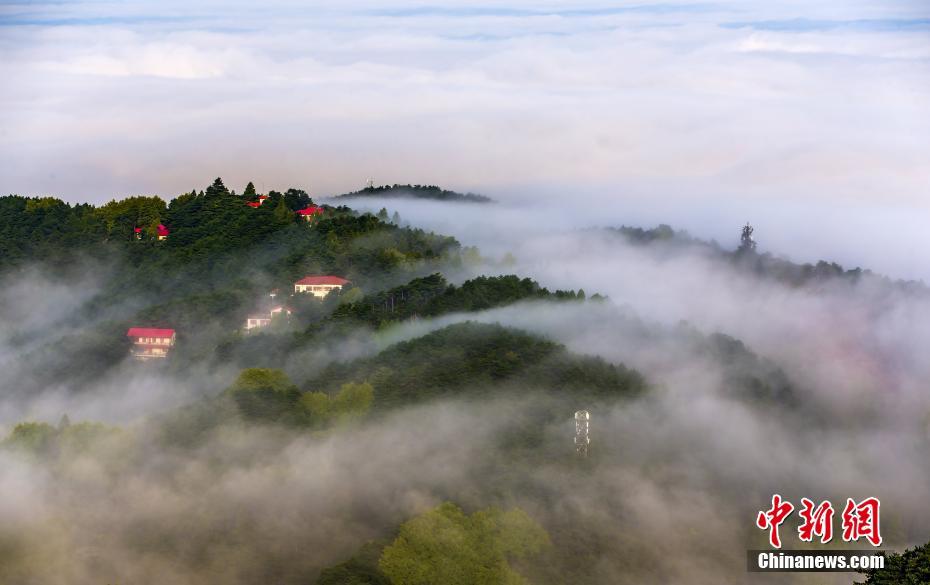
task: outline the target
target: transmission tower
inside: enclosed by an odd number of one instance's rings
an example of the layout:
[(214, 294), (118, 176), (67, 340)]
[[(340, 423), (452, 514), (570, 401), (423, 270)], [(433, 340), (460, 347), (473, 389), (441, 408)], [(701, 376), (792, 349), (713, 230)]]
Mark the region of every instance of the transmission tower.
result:
[(589, 432), (590, 430), (590, 422), (591, 414), (586, 410), (580, 410), (575, 412), (574, 416), (575, 422), (575, 436), (574, 440), (576, 452), (580, 457), (587, 457), (590, 440)]
[(752, 236), (754, 229), (748, 221), (742, 229), (741, 238), (739, 249), (742, 250), (755, 250), (756, 246), (756, 243)]

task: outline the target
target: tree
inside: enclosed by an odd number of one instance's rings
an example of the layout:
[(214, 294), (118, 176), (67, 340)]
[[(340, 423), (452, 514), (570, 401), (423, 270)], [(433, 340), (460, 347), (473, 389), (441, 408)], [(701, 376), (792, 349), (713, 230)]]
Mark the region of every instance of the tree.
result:
[(386, 208), (382, 207), (379, 211), (377, 215), (378, 218), (383, 221), (387, 221), (388, 217), (388, 212)]
[(245, 188), (243, 195), (246, 198), (254, 198), (256, 195), (256, 191), (253, 183), (250, 181)]
[(366, 382), (358, 383), (349, 382), (342, 385), (339, 391), (333, 398), (331, 412), (338, 420), (346, 420), (358, 418), (364, 416), (369, 410), (374, 398), (374, 390), (371, 384)]
[(259, 368), (250, 368), (242, 371), (237, 379), (227, 390), (227, 394), (232, 397), (243, 417), (254, 421), (277, 422), (299, 424), (303, 420), (301, 408), (296, 407), (302, 395), (283, 371), (275, 369)]
[(930, 543), (906, 550), (902, 553), (892, 553), (886, 557), (884, 569), (872, 569), (860, 572), (868, 576), (865, 582), (857, 582), (857, 585), (921, 585), (930, 583)]
[(374, 390), (371, 384), (366, 382), (360, 383), (349, 382), (342, 385), (337, 393), (332, 397), (322, 392), (306, 392), (300, 398), (300, 405), (314, 424), (326, 424), (332, 422), (345, 422), (364, 416), (369, 410), (374, 398)]
[(519, 585), (527, 582), (509, 564), (509, 560), (526, 557), (537, 554), (550, 544), (546, 531), (519, 509), (504, 512), (495, 508), (478, 511), (469, 516), (453, 503), (446, 503), (403, 524), (396, 539), (384, 550), (378, 566), (394, 585), (433, 585), (439, 583), (446, 585)]
[(57, 434), (57, 430), (52, 426), (46, 423), (28, 422), (24, 422), (16, 425), (7, 439), (3, 441), (2, 445), (8, 447), (30, 453), (37, 454), (47, 449), (55, 438)]
[(291, 209), (289, 209), (283, 197), (280, 197), (273, 213), (276, 223), (282, 225), (286, 225), (294, 222), (294, 214)]
[(207, 188), (205, 192), (205, 196), (209, 198), (224, 195), (228, 195), (229, 193), (228, 189), (225, 186), (221, 178), (217, 177), (211, 186)]
[(305, 208), (313, 204), (313, 201), (305, 191), (301, 189), (289, 188), (284, 194), (285, 201), (289, 208), (294, 211)]

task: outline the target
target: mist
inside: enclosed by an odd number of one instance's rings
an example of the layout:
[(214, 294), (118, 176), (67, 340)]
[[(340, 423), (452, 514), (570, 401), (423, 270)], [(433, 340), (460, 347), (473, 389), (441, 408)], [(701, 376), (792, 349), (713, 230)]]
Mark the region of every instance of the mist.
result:
[[(321, 569), (347, 559), (366, 541), (392, 538), (397, 524), (447, 499), (468, 507), (519, 505), (552, 533), (556, 548), (564, 538), (589, 537), (593, 547), (587, 568), (595, 583), (757, 582), (745, 573), (745, 549), (763, 547), (766, 536), (752, 525), (756, 511), (766, 508), (773, 492), (793, 500), (880, 497), (886, 547), (896, 549), (927, 541), (930, 520), (925, 501), (930, 495), (930, 398), (927, 394), (930, 305), (926, 292), (909, 292), (872, 276), (854, 284), (831, 282), (796, 288), (742, 272), (700, 247), (637, 246), (596, 226), (616, 225), (609, 216), (490, 205), (463, 206), (392, 200), (366, 203), (400, 211), (403, 222), (436, 229), (479, 247), (483, 260), (447, 271), (456, 282), (480, 274), (513, 273), (534, 278), (544, 286), (605, 294), (606, 300), (580, 303), (532, 302), (399, 324), (377, 333), (347, 332), (326, 346), (290, 356), (285, 368), (293, 375), (322, 370), (327, 364), (370, 356), (392, 345), (462, 321), (498, 323), (538, 334), (577, 351), (642, 371), (652, 388), (646, 396), (621, 403), (592, 404), (592, 457), (579, 466), (572, 446), (572, 412), (545, 427), (538, 459), (506, 465), (507, 429), (524, 421), (539, 399), (508, 393), (484, 401), (444, 400), (405, 408), (322, 433), (299, 434), (271, 427), (222, 426), (190, 452), (173, 447), (158, 435), (156, 415), (224, 389), (235, 374), (230, 368), (191, 370), (182, 376), (138, 369), (128, 360), (80, 396), (63, 387), (26, 397), (14, 392), (17, 383), (39, 373), (20, 368), (3, 379), (0, 412), (8, 423), (27, 417), (55, 423), (59, 416), (121, 424), (122, 430), (81, 454), (50, 461), (31, 460), (10, 452), (0, 455), (0, 542), (16, 562), (7, 570), (14, 582), (71, 584), (144, 581), (152, 574), (169, 584), (281, 582), (311, 583)], [(18, 339), (43, 340), (94, 322), (94, 317), (75, 318), (107, 271), (56, 284), (38, 268), (18, 276), (4, 289), (2, 355), (15, 364)], [(748, 349), (787, 373), (799, 401), (793, 408), (755, 402), (730, 392), (725, 366), (702, 351), (702, 338), (719, 332), (744, 341)], [(805, 577), (781, 576), (766, 582), (806, 583)], [(850, 583), (849, 575), (839, 574), (816, 582)], [(786, 523), (782, 538), (796, 542)]]

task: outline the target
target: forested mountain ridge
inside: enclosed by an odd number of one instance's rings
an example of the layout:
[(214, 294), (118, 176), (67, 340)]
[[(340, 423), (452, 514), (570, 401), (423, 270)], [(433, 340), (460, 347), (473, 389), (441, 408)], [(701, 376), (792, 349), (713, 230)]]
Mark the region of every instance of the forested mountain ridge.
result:
[(367, 198), (379, 197), (384, 198), (404, 198), (423, 199), (450, 202), (483, 203), (494, 203), (493, 199), (482, 195), (471, 193), (461, 193), (443, 189), (434, 185), (407, 185), (393, 184), (395, 185), (370, 186), (355, 192), (348, 193), (337, 196), (336, 199)]
[[(55, 573), (54, 559), (113, 583), (153, 566), (194, 583), (390, 584), (465, 582), (601, 585), (629, 575), (641, 582), (678, 582), (684, 574), (660, 561), (680, 540), (641, 538), (637, 514), (658, 493), (665, 503), (703, 501), (712, 488), (727, 505), (713, 510), (726, 530), (726, 546), (756, 536), (749, 512), (732, 504), (738, 491), (765, 492), (765, 484), (734, 464), (714, 468), (714, 456), (737, 462), (743, 453), (737, 426), (792, 424), (795, 433), (829, 413), (810, 406), (808, 380), (732, 336), (673, 321), (649, 322), (624, 305), (623, 288), (611, 288), (612, 299), (580, 290), (551, 289), (521, 274), (497, 274), (502, 265), (447, 237), (343, 206), (317, 205), (303, 191), (234, 194), (218, 180), (201, 192), (192, 191), (168, 202), (141, 196), (99, 206), (71, 206), (52, 199), (2, 198), (10, 214), (0, 219), (2, 244), (14, 249), (0, 273), (25, 301), (0, 311), (10, 326), (0, 332), (9, 395), (72, 405), (44, 417), (22, 416), (0, 438), (0, 458), (33, 468), (55, 488), (42, 496), (55, 518), (28, 521), (21, 535), (0, 529), (0, 581), (27, 582)], [(852, 271), (785, 269), (753, 248), (730, 252), (664, 227), (607, 231), (646, 256), (699, 251), (737, 271), (797, 287), (868, 281)], [(177, 344), (161, 363), (135, 363), (129, 358), (126, 328), (134, 325), (176, 328)], [(295, 292), (295, 282), (307, 275), (330, 275), (345, 284), (322, 297)], [(144, 412), (98, 419), (69, 409), (93, 403), (105, 416), (119, 399), (144, 404)], [(875, 572), (870, 583), (912, 571), (926, 555), (921, 548), (894, 559), (893, 576)], [(261, 329), (244, 331), (245, 318), (277, 305), (283, 309)], [(719, 571), (733, 564), (726, 553), (711, 559), (701, 538), (699, 554)], [(581, 410), (591, 413), (591, 451), (579, 433)], [(575, 276), (557, 281), (576, 286), (589, 281)], [(75, 539), (57, 537), (64, 520)], [(702, 492), (681, 489), (689, 475)], [(34, 309), (30, 299), (47, 296), (53, 300)], [(708, 432), (699, 421), (710, 413), (715, 418)], [(313, 207), (310, 222), (295, 212)], [(82, 564), (89, 549), (100, 560)], [(88, 515), (92, 502), (107, 502)]]
[(686, 250), (691, 250), (725, 262), (742, 272), (761, 278), (772, 280), (791, 287), (815, 286), (827, 283), (844, 283), (850, 285), (867, 282), (879, 288), (892, 289), (914, 294), (930, 295), (930, 290), (924, 282), (911, 280), (895, 280), (867, 269), (859, 268), (848, 269), (835, 262), (823, 260), (813, 263), (799, 264), (764, 251), (759, 253), (755, 248), (742, 245), (735, 250), (727, 250), (714, 240), (708, 241), (697, 238), (683, 230), (676, 230), (664, 223), (656, 227), (647, 229), (627, 226), (605, 228), (606, 233), (621, 239), (626, 243), (654, 249), (660, 253), (674, 254)]

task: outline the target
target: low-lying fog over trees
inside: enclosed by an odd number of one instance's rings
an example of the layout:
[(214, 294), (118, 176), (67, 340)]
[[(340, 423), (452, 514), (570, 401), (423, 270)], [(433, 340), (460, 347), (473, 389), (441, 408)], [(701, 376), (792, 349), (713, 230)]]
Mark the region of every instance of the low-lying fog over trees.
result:
[[(740, 224), (726, 242), (664, 226), (627, 226), (622, 217), (552, 216), (546, 207), (379, 197), (315, 200), (299, 189), (258, 193), (252, 184), (238, 194), (219, 181), (172, 199), (140, 196), (95, 206), (10, 195), (0, 204), (0, 583), (74, 585), (157, 581), (164, 584), (695, 583), (747, 582), (745, 550), (768, 546), (754, 519), (776, 492), (793, 501), (880, 497), (883, 549), (910, 552), (895, 563), (920, 559), (930, 535), (930, 361), (930, 291), (921, 282), (896, 280), (825, 259), (807, 264), (781, 257), (757, 231), (757, 249), (739, 249)], [(172, 328), (178, 337), (165, 360), (132, 360), (126, 331), (132, 326)], [(294, 291), (294, 282), (308, 275), (332, 275), (350, 282), (322, 298)], [(574, 413), (591, 412), (588, 456), (576, 452)], [(246, 318), (275, 306), (286, 307), (263, 327), (245, 332)], [(851, 584), (855, 575), (820, 573), (817, 583)], [(809, 575), (784, 573), (770, 578), (771, 583), (810, 583)], [(801, 547), (791, 520), (781, 530), (788, 549)], [(308, 222), (295, 212), (319, 206)]]

